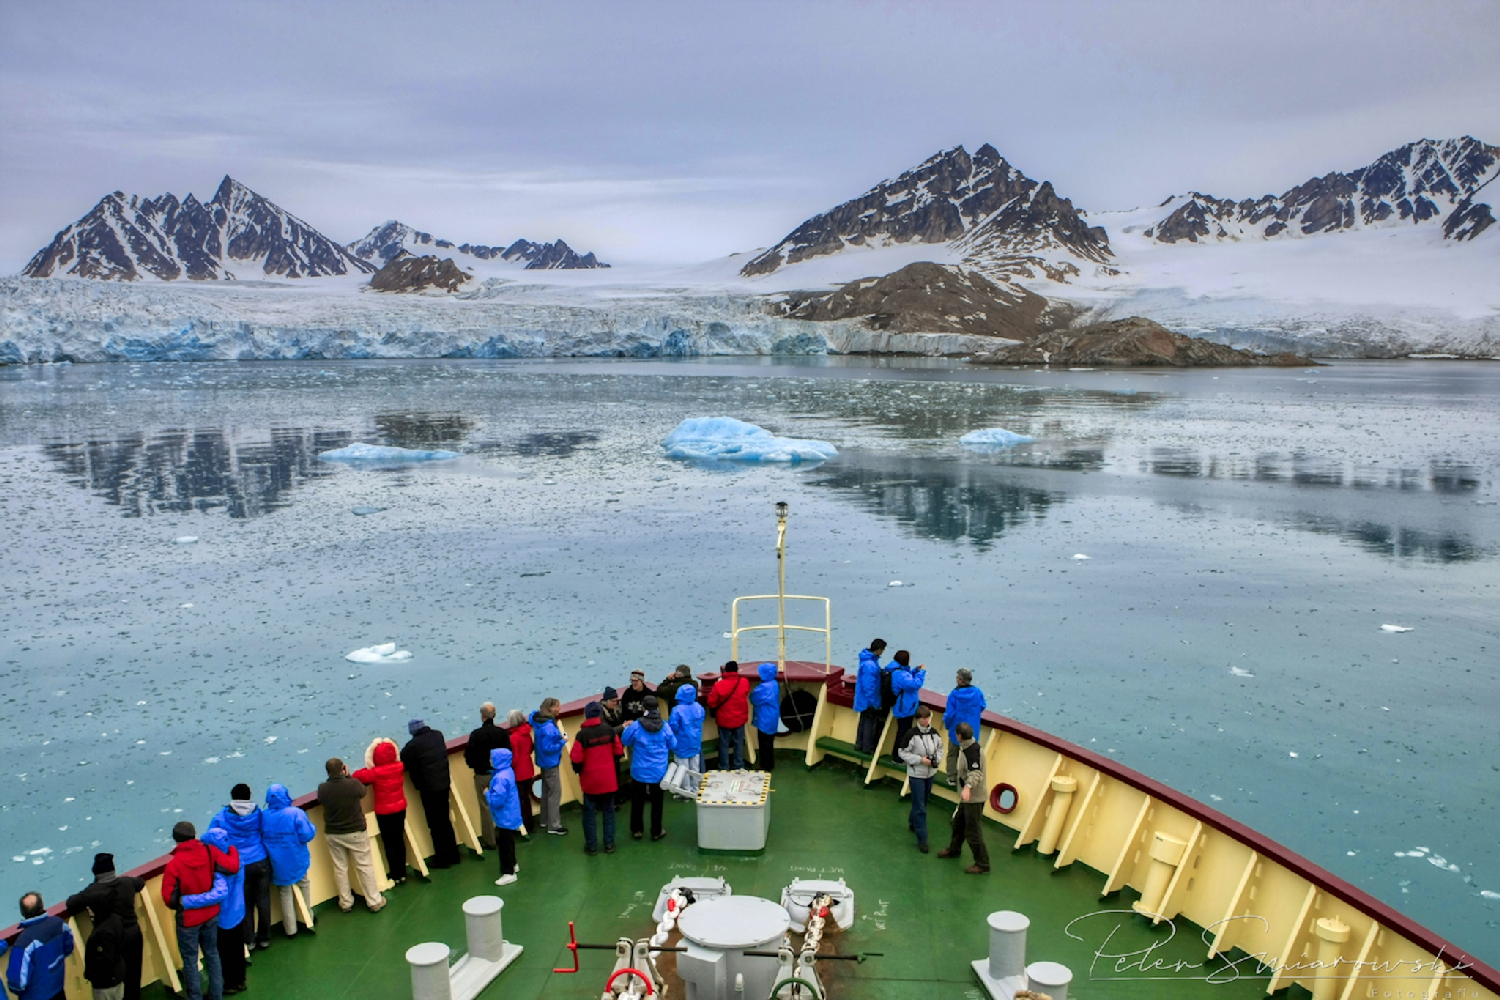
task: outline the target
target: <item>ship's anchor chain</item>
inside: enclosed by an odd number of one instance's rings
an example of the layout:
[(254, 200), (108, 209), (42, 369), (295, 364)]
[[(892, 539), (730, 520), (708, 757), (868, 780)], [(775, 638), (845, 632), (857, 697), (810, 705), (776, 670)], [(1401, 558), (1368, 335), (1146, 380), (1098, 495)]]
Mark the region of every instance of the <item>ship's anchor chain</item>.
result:
[(812, 897), (801, 950), (794, 962), (789, 936), (778, 954), (779, 966), (775, 984), (770, 993), (770, 1000), (823, 1000), (824, 993), (815, 968), (822, 936), (833, 902), (830, 895), (823, 893)]

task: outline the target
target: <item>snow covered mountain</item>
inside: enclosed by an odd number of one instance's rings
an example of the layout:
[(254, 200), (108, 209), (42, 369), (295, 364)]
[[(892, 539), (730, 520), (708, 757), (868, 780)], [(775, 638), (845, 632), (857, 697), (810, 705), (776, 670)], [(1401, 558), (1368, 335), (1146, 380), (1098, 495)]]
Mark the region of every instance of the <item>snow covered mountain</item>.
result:
[(1450, 240), (1472, 240), (1496, 221), (1489, 203), (1475, 197), (1500, 174), (1500, 149), (1467, 136), (1443, 141), (1425, 139), (1402, 146), (1379, 157), (1374, 163), (1346, 173), (1334, 172), (1307, 181), (1283, 193), (1235, 202), (1195, 192), (1164, 201), (1162, 218), (1144, 234), (1160, 243), (1290, 238), (1365, 228), (1434, 224)]
[(986, 270), (988, 265), (1002, 269), (1022, 259), (1046, 269), (1048, 263), (1078, 274), (1076, 260), (1102, 264), (1112, 256), (1106, 231), (1089, 225), (1067, 199), (1058, 197), (1050, 182), (1036, 182), (1008, 163), (991, 144), (984, 144), (972, 156), (961, 146), (940, 153), (893, 179), (882, 182), (859, 197), (805, 221), (778, 244), (751, 260), (741, 271), (746, 277), (770, 273), (783, 266), (857, 247), (882, 247), (901, 243), (952, 244), (965, 261)]
[(74, 276), (107, 280), (174, 279), (221, 280), (265, 275), (292, 278), (368, 273), (376, 269), (298, 218), (226, 175), (211, 200), (204, 204), (190, 193), (183, 201), (169, 193), (153, 199), (115, 192), (105, 197), (86, 215), (60, 232), (22, 271), (28, 277)]
[(524, 239), (518, 239), (506, 248), (469, 243), (457, 244), (451, 241), (434, 237), (396, 220), (390, 220), (374, 228), (361, 239), (347, 245), (346, 249), (353, 255), (378, 267), (403, 252), (424, 255), (446, 250), (463, 257), (487, 261), (497, 259), (508, 262), (524, 263), (526, 269), (582, 269), (605, 268), (611, 266), (599, 261), (592, 252), (580, 256), (562, 240), (541, 245)]

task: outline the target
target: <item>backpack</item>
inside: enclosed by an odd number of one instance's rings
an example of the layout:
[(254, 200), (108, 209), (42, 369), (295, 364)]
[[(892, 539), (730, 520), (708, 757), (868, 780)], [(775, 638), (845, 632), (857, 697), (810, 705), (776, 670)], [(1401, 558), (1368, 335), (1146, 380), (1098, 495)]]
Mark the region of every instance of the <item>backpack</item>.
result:
[(883, 668), (880, 673), (880, 698), (882, 710), (888, 711), (896, 706), (897, 696), (893, 684), (893, 670)]

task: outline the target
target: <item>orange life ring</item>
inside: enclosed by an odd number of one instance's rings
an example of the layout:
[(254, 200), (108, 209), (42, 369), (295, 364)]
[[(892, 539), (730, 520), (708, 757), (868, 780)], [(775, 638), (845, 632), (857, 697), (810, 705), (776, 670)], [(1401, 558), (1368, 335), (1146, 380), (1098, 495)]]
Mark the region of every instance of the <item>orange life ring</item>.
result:
[[(1019, 794), (1016, 788), (1008, 783), (999, 783), (993, 787), (989, 799), (989, 803), (992, 809), (998, 813), (1007, 814), (1014, 811), (1019, 801)], [(1001, 801), (1003, 794), (1008, 791), (1013, 796), (1012, 802), (1008, 808), (1002, 806)]]

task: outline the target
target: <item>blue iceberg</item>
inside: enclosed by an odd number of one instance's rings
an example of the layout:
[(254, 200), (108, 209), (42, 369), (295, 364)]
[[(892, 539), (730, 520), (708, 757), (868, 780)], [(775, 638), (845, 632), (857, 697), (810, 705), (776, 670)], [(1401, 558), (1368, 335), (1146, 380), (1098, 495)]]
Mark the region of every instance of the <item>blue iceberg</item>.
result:
[(726, 417), (684, 419), (665, 439), (663, 446), (669, 458), (699, 461), (778, 462), (788, 463), (819, 462), (837, 456), (837, 448), (825, 441), (782, 438), (754, 424)]
[(963, 446), (977, 450), (996, 450), (1007, 449), (1021, 444), (1032, 443), (1034, 439), (1029, 436), (1020, 434), (1001, 428), (987, 428), (969, 432), (958, 439)]
[(368, 465), (386, 465), (448, 460), (460, 457), (458, 453), (444, 450), (424, 450), (360, 443), (355, 443), (342, 448), (320, 453), (318, 457), (320, 461)]

